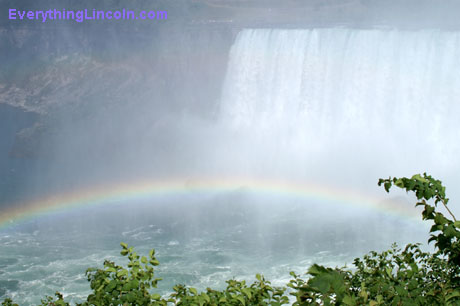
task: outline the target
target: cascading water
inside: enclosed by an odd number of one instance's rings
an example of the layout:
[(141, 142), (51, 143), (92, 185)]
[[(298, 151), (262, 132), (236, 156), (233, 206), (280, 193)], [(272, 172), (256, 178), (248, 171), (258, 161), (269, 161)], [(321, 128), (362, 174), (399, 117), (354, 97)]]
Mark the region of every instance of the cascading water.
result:
[(353, 122), (358, 125), (376, 127), (392, 122), (399, 123), (430, 120), (433, 126), (428, 132), (436, 133), (438, 128), (442, 128), (450, 122), (444, 119), (453, 119), (448, 114), (459, 109), (454, 100), (460, 93), (460, 75), (455, 73), (460, 64), (460, 59), (457, 55), (460, 48), (460, 34), (436, 31), (405, 32), (393, 30), (355, 30), (337, 29), (291, 30), (244, 30), (238, 36), (231, 52), (222, 105), (222, 114), (232, 118), (236, 123), (262, 127), (277, 118), (289, 118), (290, 122), (296, 124), (300, 121), (317, 118), (318, 122), (328, 125), (333, 121), (335, 126), (347, 125)]
[[(454, 169), (458, 169), (456, 158), (460, 128), (456, 114), (460, 111), (457, 100), (460, 95), (460, 76), (457, 72), (460, 68), (460, 33), (433, 30), (407, 31), (373, 29), (365, 30), (334, 28), (326, 29), (292, 30), (250, 29), (240, 32), (231, 50), (229, 64), (221, 104), (221, 119), (245, 136), (254, 135), (254, 141), (271, 145), (273, 150), (280, 150), (279, 145), (283, 146), (282, 152), (273, 158), (277, 163), (286, 154), (285, 163), (295, 163), (308, 170), (310, 166), (320, 164), (323, 169), (346, 170), (372, 173), (364, 179), (374, 181), (377, 176), (407, 174), (413, 172), (428, 171), (446, 177)], [(323, 167), (325, 159), (329, 163), (338, 163), (333, 167)]]
[[(456, 115), (460, 109), (456, 102), (460, 92), (460, 34), (456, 32), (431, 31), (363, 30), (335, 28), (303, 30), (244, 30), (237, 37), (231, 50), (217, 121), (197, 119), (191, 114), (172, 115), (152, 125), (137, 125), (132, 115), (124, 119), (129, 122), (124, 144), (126, 153), (108, 165), (116, 169), (147, 168), (142, 174), (153, 172), (157, 181), (163, 182), (163, 174), (174, 174), (182, 180), (175, 185), (154, 185), (153, 193), (169, 186), (170, 191), (151, 198), (147, 183), (123, 177), (128, 182), (119, 192), (104, 181), (89, 192), (77, 190), (62, 200), (69, 205), (79, 205), (87, 194), (93, 195), (88, 201), (108, 200), (112, 206), (90, 206), (35, 218), (1, 232), (0, 273), (0, 295), (9, 294), (22, 306), (37, 303), (44, 293), (52, 295), (58, 289), (70, 300), (81, 302), (89, 290), (83, 273), (87, 267), (100, 265), (102, 258), (118, 261), (118, 242), (125, 241), (144, 254), (151, 248), (157, 249), (160, 262), (158, 276), (166, 279), (160, 283), (160, 293), (168, 293), (176, 282), (200, 288), (224, 286), (225, 280), (233, 277), (251, 279), (255, 273), (263, 273), (277, 285), (285, 285), (290, 269), (302, 274), (314, 262), (331, 265), (341, 265), (370, 250), (387, 249), (394, 240), (401, 243), (426, 241), (427, 231), (385, 202), (390, 197), (376, 186), (377, 178), (391, 175), (406, 175), (426, 171), (453, 186), (458, 168), (456, 157), (460, 128)], [(73, 158), (73, 147), (58, 155), (64, 160), (51, 175), (60, 180), (60, 166)], [(205, 192), (195, 191), (195, 178), (208, 178)], [(353, 204), (362, 194), (374, 196)], [(455, 199), (455, 190), (449, 187), (448, 194)], [(77, 135), (87, 135), (85, 125)], [(117, 117), (109, 113), (107, 121)], [(93, 143), (103, 142), (105, 135)]]

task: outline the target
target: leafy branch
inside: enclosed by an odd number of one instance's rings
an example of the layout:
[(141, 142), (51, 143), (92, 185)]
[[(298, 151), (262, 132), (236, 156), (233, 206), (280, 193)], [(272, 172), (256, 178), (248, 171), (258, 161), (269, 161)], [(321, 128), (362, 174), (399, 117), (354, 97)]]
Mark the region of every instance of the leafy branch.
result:
[[(352, 272), (345, 268), (332, 268), (314, 264), (304, 276), (289, 272), (292, 278), (285, 287), (275, 287), (261, 275), (257, 274), (254, 283), (232, 279), (227, 281), (227, 287), (222, 290), (207, 289), (203, 292), (185, 285), (175, 285), (170, 296), (162, 296), (154, 291), (161, 278), (155, 277), (155, 267), (160, 265), (152, 248), (148, 256), (140, 256), (125, 243), (121, 243), (121, 256), (127, 256), (129, 261), (126, 268), (106, 259), (102, 268), (89, 268), (86, 273), (92, 291), (84, 302), (77, 306), (134, 305), (151, 306), (184, 305), (202, 306), (253, 305), (279, 306), (291, 303), (296, 306), (313, 305), (345, 305), (349, 306), (368, 305), (460, 305), (460, 224), (447, 205), (449, 200), (446, 196), (444, 187), (441, 182), (424, 173), (423, 176), (418, 174), (411, 177), (380, 179), (378, 184), (383, 186), (388, 193), (393, 185), (408, 192), (414, 192), (417, 198), (416, 206), (423, 206), (422, 219), (435, 222), (430, 230), (429, 242), (435, 241), (435, 253), (423, 252), (418, 244), (408, 244), (405, 248), (401, 249), (394, 245), (388, 250), (380, 253), (372, 252), (354, 260)], [(55, 297), (46, 297), (41, 302), (40, 306), (70, 306), (61, 293), (56, 292)], [(445, 207), (452, 219), (447, 218), (440, 212), (436, 210), (439, 202)], [(0, 305), (4, 306), (19, 306), (7, 297)]]
[[(454, 215), (447, 206), (449, 199), (446, 197), (445, 188), (440, 181), (424, 173), (423, 176), (419, 174), (414, 175), (410, 178), (396, 178), (380, 179), (378, 183), (379, 186), (383, 185), (387, 193), (393, 185), (402, 189), (408, 192), (414, 192), (418, 200), (416, 206), (423, 206), (422, 220), (432, 220), (434, 223), (430, 230), (430, 237), (428, 242), (434, 241), (436, 246), (441, 254), (448, 256), (449, 262), (458, 266), (460, 265), (460, 221), (457, 221)], [(448, 219), (440, 212), (436, 211), (436, 208), (439, 203), (443, 205), (451, 216), (453, 220)], [(429, 204), (429, 200), (434, 200), (434, 205)]]

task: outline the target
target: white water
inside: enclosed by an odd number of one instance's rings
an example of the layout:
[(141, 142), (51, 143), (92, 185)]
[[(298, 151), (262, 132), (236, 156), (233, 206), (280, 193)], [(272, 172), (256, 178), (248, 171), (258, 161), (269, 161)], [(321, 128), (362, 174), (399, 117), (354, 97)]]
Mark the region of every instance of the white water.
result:
[(443, 119), (450, 118), (449, 113), (458, 109), (456, 99), (460, 94), (460, 56), (460, 34), (436, 31), (402, 32), (398, 31), (333, 29), (313, 30), (245, 30), (240, 33), (232, 49), (222, 103), (222, 113), (233, 118), (238, 124), (267, 125), (272, 119), (287, 118), (293, 125), (314, 115), (318, 123), (329, 125), (333, 119), (336, 125), (347, 125), (351, 122), (376, 128), (392, 122), (404, 126), (403, 122), (430, 120), (432, 128), (428, 129), (432, 137), (444, 126)]
[[(287, 30), (253, 29), (241, 31), (231, 49), (228, 69), (222, 97), (221, 112), (222, 119), (243, 135), (254, 134), (256, 142), (269, 143), (283, 154), (289, 162), (310, 169), (316, 165), (323, 171), (359, 172), (358, 176), (374, 184), (378, 177), (390, 175), (406, 175), (426, 171), (443, 179), (449, 179), (458, 169), (457, 156), (460, 133), (459, 115), (460, 79), (460, 33), (431, 30), (414, 31), (382, 30), (333, 29)], [(281, 158), (279, 153), (274, 159), (278, 162)]]
[[(214, 138), (200, 138), (207, 153), (215, 151), (215, 159), (199, 154), (197, 160), (220, 171), (270, 175), (290, 179), (298, 176), (344, 183), (364, 192), (377, 194), (383, 199), (391, 198), (376, 186), (377, 178), (389, 175), (406, 175), (426, 171), (453, 185), (458, 169), (456, 158), (460, 128), (457, 117), (460, 86), (460, 33), (429, 31), (408, 32), (372, 30), (321, 29), (317, 30), (246, 30), (240, 33), (231, 51), (227, 75), (223, 90), (219, 122), (231, 127), (230, 134), (222, 133), (215, 123), (206, 123), (216, 129)], [(424, 226), (401, 219), (386, 218), (377, 213), (330, 205), (324, 201), (291, 197), (274, 198), (236, 191), (210, 198), (154, 200), (138, 208), (135, 203), (124, 203), (117, 208), (84, 211), (40, 218), (1, 234), (0, 277), (7, 293), (22, 305), (36, 304), (43, 295), (62, 290), (69, 299), (80, 301), (90, 290), (84, 276), (85, 267), (101, 264), (104, 257), (120, 261), (118, 242), (125, 241), (144, 254), (151, 248), (156, 248), (160, 261), (159, 276), (164, 278), (159, 293), (167, 293), (174, 284), (183, 282), (200, 288), (224, 286), (224, 280), (233, 277), (251, 279), (259, 271), (278, 284), (286, 284), (289, 270), (302, 273), (314, 262), (337, 266), (372, 249), (386, 249), (394, 240), (403, 243), (426, 241), (427, 232)], [(179, 168), (192, 164), (196, 160), (184, 159)], [(451, 197), (455, 190), (448, 188)]]

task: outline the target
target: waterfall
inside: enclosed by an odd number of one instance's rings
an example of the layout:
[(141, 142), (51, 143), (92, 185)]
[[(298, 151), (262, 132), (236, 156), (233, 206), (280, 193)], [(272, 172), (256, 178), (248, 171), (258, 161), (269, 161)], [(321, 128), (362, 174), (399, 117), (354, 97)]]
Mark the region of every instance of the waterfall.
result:
[(460, 84), (460, 33), (434, 30), (406, 31), (373, 29), (363, 30), (339, 28), (325, 29), (286, 30), (268, 29), (247, 29), (239, 33), (232, 47), (220, 107), (220, 115), (223, 122), (242, 134), (271, 135), (275, 142), (296, 144), (295, 149), (305, 158), (314, 146), (322, 156), (328, 156), (332, 150), (341, 149), (342, 162), (347, 162), (343, 156), (347, 152), (372, 165), (389, 158), (387, 170), (393, 170), (391, 164), (408, 165), (407, 171), (439, 170), (442, 166), (453, 169), (460, 136), (459, 110)]

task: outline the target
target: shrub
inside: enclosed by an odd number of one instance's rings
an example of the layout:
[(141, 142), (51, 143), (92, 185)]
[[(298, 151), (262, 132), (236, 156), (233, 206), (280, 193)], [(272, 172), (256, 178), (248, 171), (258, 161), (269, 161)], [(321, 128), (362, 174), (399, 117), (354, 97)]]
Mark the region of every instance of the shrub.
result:
[[(378, 184), (383, 186), (388, 193), (393, 186), (415, 193), (417, 200), (416, 206), (423, 206), (422, 219), (434, 222), (430, 230), (429, 242), (434, 242), (436, 250), (432, 253), (422, 251), (418, 244), (408, 244), (403, 250), (394, 245), (388, 250), (380, 253), (372, 252), (360, 258), (355, 259), (353, 272), (344, 268), (330, 268), (314, 264), (303, 277), (292, 272), (290, 282), (284, 287), (274, 287), (261, 275), (256, 275), (256, 280), (251, 284), (233, 279), (227, 281), (227, 287), (220, 291), (209, 288), (204, 292), (199, 292), (194, 288), (183, 285), (175, 285), (170, 296), (163, 297), (156, 293), (151, 293), (161, 279), (155, 277), (155, 268), (159, 263), (155, 256), (155, 251), (151, 250), (148, 257), (139, 255), (125, 243), (121, 243), (121, 255), (128, 257), (129, 261), (126, 268), (106, 260), (102, 269), (89, 268), (86, 273), (92, 292), (80, 306), (129, 305), (204, 305), (208, 306), (221, 305), (268, 305), (275, 306), (287, 304), (300, 305), (460, 305), (460, 223), (448, 208), (445, 188), (440, 181), (425, 174), (411, 177), (380, 179)], [(54, 297), (46, 297), (41, 302), (41, 306), (64, 306), (69, 305), (58, 291)], [(452, 218), (450, 219), (437, 210), (439, 203), (444, 207)], [(15, 306), (12, 300), (8, 298), (2, 302), (2, 306)]]

